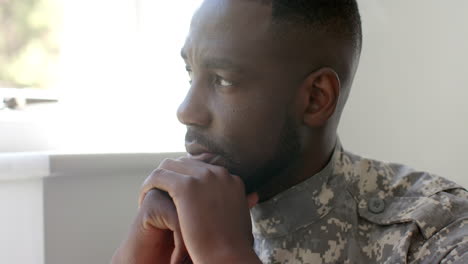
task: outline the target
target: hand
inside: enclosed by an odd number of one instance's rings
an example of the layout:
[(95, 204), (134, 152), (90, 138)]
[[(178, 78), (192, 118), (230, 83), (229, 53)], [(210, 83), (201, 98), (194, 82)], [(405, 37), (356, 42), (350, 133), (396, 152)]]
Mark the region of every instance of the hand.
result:
[(147, 194), (142, 202), (128, 236), (114, 255), (112, 261), (113, 264), (134, 264), (157, 263), (166, 264), (170, 263), (174, 264), (187, 263), (191, 263), (182, 240), (177, 215), (174, 205), (168, 194), (156, 189), (154, 189), (147, 193)]
[[(244, 184), (238, 176), (231, 175), (225, 168), (186, 158), (176, 160), (166, 159), (145, 181), (142, 187), (140, 198), (142, 206), (151, 190), (156, 188), (167, 192), (174, 202), (179, 222), (181, 236), (189, 254), (194, 263), (260, 263), (252, 248), (253, 241), (249, 208), (258, 202), (258, 197), (255, 193), (246, 197)], [(173, 231), (178, 229), (174, 227), (169, 229)]]

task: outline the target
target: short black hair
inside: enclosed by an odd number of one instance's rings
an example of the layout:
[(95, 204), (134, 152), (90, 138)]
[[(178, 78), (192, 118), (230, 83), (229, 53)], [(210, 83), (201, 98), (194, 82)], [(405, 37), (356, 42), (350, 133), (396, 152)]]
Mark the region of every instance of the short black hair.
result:
[(348, 39), (360, 50), (362, 43), (362, 37), (361, 18), (356, 0), (262, 0), (266, 3), (272, 4), (272, 11), (273, 21), (280, 23), (282, 22), (298, 24), (306, 27), (310, 27), (316, 30), (320, 30), (335, 33)]

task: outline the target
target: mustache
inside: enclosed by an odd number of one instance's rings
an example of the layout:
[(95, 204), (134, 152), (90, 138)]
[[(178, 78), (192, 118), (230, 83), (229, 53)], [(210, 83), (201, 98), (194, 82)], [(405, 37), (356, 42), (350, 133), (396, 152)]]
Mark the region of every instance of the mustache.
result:
[(200, 132), (192, 129), (188, 129), (185, 136), (185, 142), (195, 142), (205, 147), (205, 148), (212, 153), (217, 154), (223, 156), (226, 154), (220, 146), (208, 137), (203, 134)]

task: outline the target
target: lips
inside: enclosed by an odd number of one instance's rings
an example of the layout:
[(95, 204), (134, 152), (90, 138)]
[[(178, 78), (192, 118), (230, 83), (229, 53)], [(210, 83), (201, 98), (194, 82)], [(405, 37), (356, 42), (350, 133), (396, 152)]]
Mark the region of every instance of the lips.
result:
[(208, 163), (213, 164), (219, 159), (219, 155), (215, 153), (214, 153), (207, 148), (197, 143), (186, 143), (186, 149), (188, 153), (189, 158), (202, 161)]
[(188, 153), (190, 158), (207, 162), (212, 159), (217, 155), (204, 146), (201, 145), (197, 143), (191, 142), (193, 143), (186, 143), (185, 145), (185, 149), (186, 149)]

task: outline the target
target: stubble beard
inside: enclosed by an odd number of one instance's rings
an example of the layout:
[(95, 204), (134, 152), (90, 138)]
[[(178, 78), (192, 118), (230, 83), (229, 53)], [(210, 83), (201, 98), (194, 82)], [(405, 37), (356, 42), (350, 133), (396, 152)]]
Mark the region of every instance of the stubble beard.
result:
[[(280, 134), (276, 149), (273, 154), (262, 166), (248, 174), (239, 174), (245, 185), (247, 194), (257, 191), (269, 183), (269, 181), (285, 171), (299, 156), (300, 150), (300, 146), (299, 129), (290, 116), (287, 116), (283, 127)], [(231, 168), (227, 167), (227, 170), (235, 172), (237, 168)]]
[(286, 115), (285, 122), (281, 130), (275, 150), (269, 159), (255, 169), (247, 168), (231, 154), (227, 152), (212, 140), (195, 130), (188, 130), (186, 136), (186, 141), (195, 141), (203, 145), (221, 157), (222, 157), (221, 161), (217, 165), (226, 168), (231, 174), (239, 176), (243, 180), (247, 194), (257, 191), (266, 185), (269, 181), (285, 171), (298, 157), (300, 152), (300, 145), (299, 130), (293, 119), (290, 115)]

